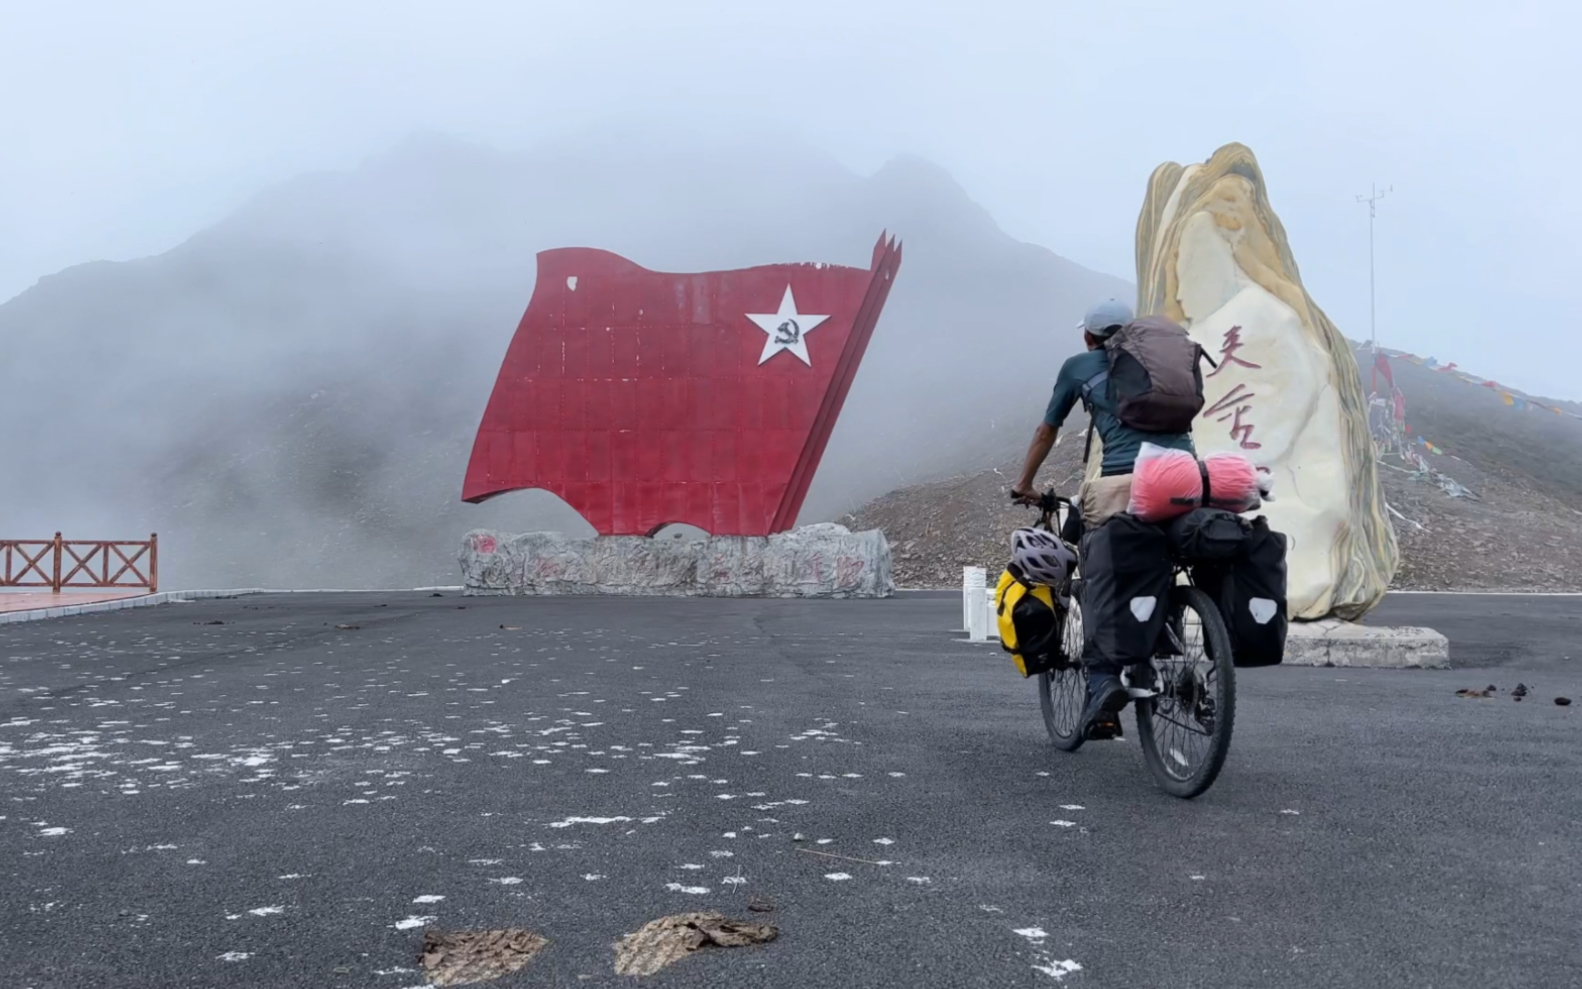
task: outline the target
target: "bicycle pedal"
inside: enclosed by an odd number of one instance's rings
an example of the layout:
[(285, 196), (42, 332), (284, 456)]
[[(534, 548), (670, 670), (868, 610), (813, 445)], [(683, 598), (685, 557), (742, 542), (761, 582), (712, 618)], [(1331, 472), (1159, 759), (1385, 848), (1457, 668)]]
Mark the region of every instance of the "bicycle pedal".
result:
[(1114, 721), (1106, 722), (1097, 722), (1090, 726), (1085, 736), (1086, 740), (1091, 741), (1117, 740), (1125, 735), (1120, 721), (1117, 717)]
[(1129, 697), (1134, 700), (1151, 698), (1159, 696), (1160, 692), (1156, 690), (1134, 687), (1127, 687), (1126, 690)]

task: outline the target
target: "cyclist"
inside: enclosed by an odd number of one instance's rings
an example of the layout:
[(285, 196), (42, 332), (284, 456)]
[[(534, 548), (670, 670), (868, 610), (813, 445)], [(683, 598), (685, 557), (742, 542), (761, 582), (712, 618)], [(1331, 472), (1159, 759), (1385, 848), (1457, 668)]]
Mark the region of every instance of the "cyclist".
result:
[[(1036, 504), (1035, 477), (1055, 444), (1058, 431), (1078, 401), (1082, 403), (1102, 444), (1103, 456), (1099, 478), (1082, 483), (1077, 501), (1081, 511), (1069, 515), (1060, 535), (1068, 542), (1079, 543), (1082, 530), (1095, 528), (1127, 508), (1133, 464), (1143, 442), (1196, 454), (1190, 433), (1165, 434), (1142, 431), (1120, 422), (1108, 388), (1109, 363), (1104, 342), (1135, 318), (1130, 306), (1112, 298), (1094, 305), (1080, 324), (1087, 350), (1068, 359), (1060, 369), (1043, 421), (1037, 426), (1019, 478), (1011, 490), (1012, 497), (1021, 504)], [(1120, 679), (1120, 668), (1097, 656), (1090, 647), (1084, 649), (1083, 662), (1088, 674), (1087, 700), (1083, 712), (1083, 729), (1089, 738), (1112, 738), (1120, 733), (1118, 714), (1130, 700)], [(1089, 560), (1079, 560), (1084, 574), (1089, 573)]]

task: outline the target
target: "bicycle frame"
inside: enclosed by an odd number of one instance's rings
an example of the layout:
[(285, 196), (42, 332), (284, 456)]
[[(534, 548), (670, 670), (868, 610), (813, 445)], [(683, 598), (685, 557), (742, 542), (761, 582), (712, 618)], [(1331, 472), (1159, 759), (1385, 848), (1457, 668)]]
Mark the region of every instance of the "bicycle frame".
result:
[[(1150, 661), (1123, 669), (1121, 676), (1129, 695), (1135, 700), (1161, 696), (1159, 673)], [(1074, 500), (1050, 490), (1042, 493), (1036, 506), (1040, 512), (1035, 527), (1053, 533), (1059, 533), (1055, 521), (1059, 508), (1064, 506), (1070, 511), (1078, 511), (1079, 507)], [(1190, 571), (1187, 564), (1174, 564), (1173, 569), (1173, 583), (1185, 583), (1192, 587)], [(1082, 584), (1080, 570), (1074, 568), (1070, 580), (1070, 594), (1078, 598)], [(1152, 688), (1140, 686), (1133, 679), (1143, 666), (1147, 668), (1146, 676), (1152, 681)], [(1167, 627), (1163, 632), (1175, 649), (1183, 648), (1176, 630)]]

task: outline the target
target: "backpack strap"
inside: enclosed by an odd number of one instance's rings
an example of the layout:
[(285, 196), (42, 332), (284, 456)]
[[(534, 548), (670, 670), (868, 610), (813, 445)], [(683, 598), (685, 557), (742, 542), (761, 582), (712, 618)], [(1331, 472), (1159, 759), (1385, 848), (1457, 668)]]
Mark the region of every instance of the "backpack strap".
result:
[(1092, 376), (1082, 384), (1080, 389), (1082, 401), (1091, 418), (1093, 409), (1093, 396), (1099, 388), (1107, 386), (1109, 378), (1109, 371), (1107, 367)]
[(1082, 462), (1085, 468), (1088, 464), (1091, 452), (1093, 436), (1096, 426), (1096, 417), (1093, 402), (1093, 395), (1099, 388), (1108, 385), (1109, 371), (1107, 367), (1083, 382), (1081, 389), (1081, 398), (1089, 419), (1089, 425), (1086, 436)]

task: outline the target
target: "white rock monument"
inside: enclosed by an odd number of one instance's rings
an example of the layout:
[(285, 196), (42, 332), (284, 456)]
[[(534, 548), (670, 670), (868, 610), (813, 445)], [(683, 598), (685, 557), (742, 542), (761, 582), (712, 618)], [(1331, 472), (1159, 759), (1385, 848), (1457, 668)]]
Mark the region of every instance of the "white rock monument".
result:
[(1275, 473), (1275, 499), (1264, 510), (1274, 528), (1290, 535), (1288, 610), (1294, 619), (1359, 618), (1381, 599), (1398, 565), (1398, 548), (1379, 484), (1360, 374), (1347, 341), (1305, 291), (1282, 225), (1270, 206), (1262, 174), (1250, 149), (1231, 143), (1205, 163), (1187, 166), (1167, 162), (1153, 172), (1138, 222), (1136, 248), (1139, 314), (1162, 313), (1181, 323), (1218, 363), (1218, 369), (1204, 368), (1206, 404), (1194, 431), (1199, 452), (1236, 451)]

